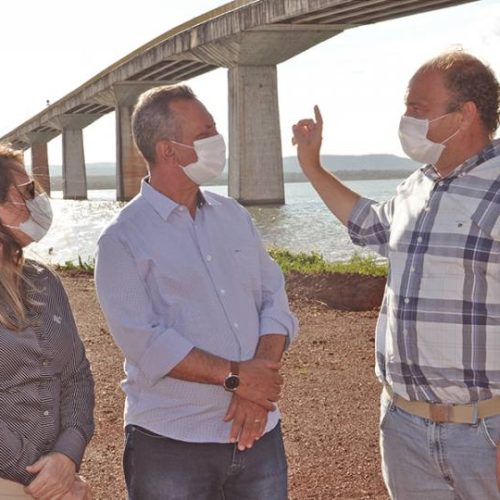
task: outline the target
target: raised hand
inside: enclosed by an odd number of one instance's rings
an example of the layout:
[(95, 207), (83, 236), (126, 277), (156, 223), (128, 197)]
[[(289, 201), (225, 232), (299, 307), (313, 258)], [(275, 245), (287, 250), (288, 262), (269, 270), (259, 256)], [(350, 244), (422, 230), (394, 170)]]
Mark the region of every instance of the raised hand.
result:
[(311, 119), (300, 119), (292, 128), (293, 135), (292, 140), (292, 144), (297, 145), (297, 150), (298, 158), (302, 168), (307, 176), (308, 170), (320, 166), (320, 151), (322, 140), (323, 120), (318, 106), (316, 105), (314, 109), (315, 120)]

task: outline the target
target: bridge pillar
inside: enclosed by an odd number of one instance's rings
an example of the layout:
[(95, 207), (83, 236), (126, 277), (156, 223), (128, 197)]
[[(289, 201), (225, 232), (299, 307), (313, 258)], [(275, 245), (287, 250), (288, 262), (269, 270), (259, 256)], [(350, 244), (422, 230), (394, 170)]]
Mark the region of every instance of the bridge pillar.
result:
[(59, 116), (53, 120), (62, 130), (62, 149), (63, 163), (62, 167), (63, 185), (63, 199), (67, 199), (80, 200), (87, 199), (87, 185), (85, 159), (84, 155), (83, 128), (85, 127), (100, 117), (100, 115), (90, 114), (68, 114)]
[(134, 144), (131, 123), (131, 118), (134, 106), (140, 94), (149, 89), (155, 86), (159, 86), (163, 82), (123, 82), (118, 84), (113, 85), (114, 97), (116, 104), (116, 142), (117, 150), (116, 173), (116, 199), (119, 201), (129, 201), (139, 192), (141, 179), (147, 174), (147, 167), (144, 159), (136, 149)]
[(229, 194), (243, 204), (284, 204), (283, 166), (279, 117), (277, 82), (277, 70), (275, 65), (237, 65), (229, 69), (228, 77), (229, 83)]
[(30, 142), (31, 152), (32, 177), (39, 183), (49, 197), (51, 193), (50, 178), (47, 144), (50, 140), (56, 136), (58, 132), (54, 133), (40, 132), (31, 132), (27, 134), (27, 136)]
[(33, 177), (42, 187), (45, 192), (46, 192), (49, 197), (51, 193), (49, 168), (48, 157), (48, 152), (47, 143), (42, 143), (38, 142), (36, 143), (32, 143), (31, 148), (32, 172)]
[(84, 155), (83, 132), (82, 128), (70, 128), (68, 127), (63, 129), (62, 136), (63, 158), (63, 199), (73, 199), (78, 200), (87, 199), (87, 188), (86, 171)]

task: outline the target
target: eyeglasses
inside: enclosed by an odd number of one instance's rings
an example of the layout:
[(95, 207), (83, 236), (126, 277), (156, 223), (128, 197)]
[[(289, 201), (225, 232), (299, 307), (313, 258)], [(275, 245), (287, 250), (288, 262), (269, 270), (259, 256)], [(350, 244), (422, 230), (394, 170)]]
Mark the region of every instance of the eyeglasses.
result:
[(21, 184), (17, 185), (16, 188), (21, 195), (25, 200), (33, 200), (35, 197), (36, 192), (35, 187), (35, 182), (36, 181), (32, 180), (31, 181)]

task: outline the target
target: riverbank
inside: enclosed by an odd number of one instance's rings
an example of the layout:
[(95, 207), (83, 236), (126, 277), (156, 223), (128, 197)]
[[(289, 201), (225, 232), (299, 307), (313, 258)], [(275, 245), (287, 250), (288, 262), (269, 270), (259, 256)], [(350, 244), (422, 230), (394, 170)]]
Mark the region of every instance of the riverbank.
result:
[[(283, 372), (286, 382), (280, 407), (283, 414), (283, 430), (289, 463), (290, 495), (291, 500), (316, 499), (387, 499), (381, 477), (377, 434), (379, 385), (374, 376), (374, 333), (377, 311), (353, 312), (330, 309), (319, 301), (308, 299), (305, 289), (292, 285), (289, 290), (291, 305), (301, 323), (301, 335), (285, 357)], [(96, 500), (118, 500), (126, 498), (121, 468), (123, 395), (118, 384), (123, 377), (122, 366), (123, 358), (113, 342), (97, 302), (92, 279), (87, 275), (74, 276), (62, 272), (63, 281), (68, 293), (79, 329), (86, 346), (96, 382), (96, 434), (87, 451), (82, 472), (92, 485)]]

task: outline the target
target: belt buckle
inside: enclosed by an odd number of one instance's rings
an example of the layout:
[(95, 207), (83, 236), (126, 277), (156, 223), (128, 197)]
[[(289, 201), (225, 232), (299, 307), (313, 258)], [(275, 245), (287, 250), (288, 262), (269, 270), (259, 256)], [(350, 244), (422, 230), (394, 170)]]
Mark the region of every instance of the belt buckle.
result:
[(430, 405), (430, 419), (437, 423), (449, 423), (451, 420), (451, 416), (453, 408), (453, 404), (445, 404), (435, 403)]

